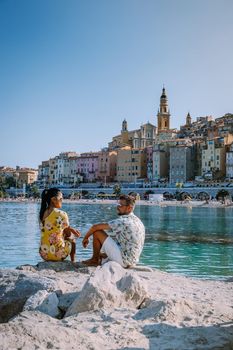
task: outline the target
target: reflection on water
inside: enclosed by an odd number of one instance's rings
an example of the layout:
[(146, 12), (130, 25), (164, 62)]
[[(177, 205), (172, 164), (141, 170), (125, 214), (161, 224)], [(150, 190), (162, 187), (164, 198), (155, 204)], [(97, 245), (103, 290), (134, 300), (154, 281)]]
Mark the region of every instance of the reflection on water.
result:
[[(141, 262), (153, 267), (166, 271), (199, 277), (210, 278), (221, 278), (231, 276), (233, 269), (233, 257), (232, 253), (233, 241), (232, 225), (233, 221), (233, 208), (196, 208), (141, 206), (136, 207), (135, 212), (142, 220), (146, 227), (146, 241), (141, 258)], [(34, 203), (0, 203), (0, 267), (14, 267), (18, 265), (27, 263), (34, 264), (41, 260), (38, 251), (40, 236), (38, 217), (39, 205)], [(79, 229), (84, 234), (93, 223), (107, 221), (116, 218), (116, 210), (114, 205), (90, 205), (64, 204), (63, 209), (68, 213), (71, 225)], [(77, 242), (77, 259), (81, 260), (90, 257), (92, 248), (83, 249), (81, 245), (81, 238)]]

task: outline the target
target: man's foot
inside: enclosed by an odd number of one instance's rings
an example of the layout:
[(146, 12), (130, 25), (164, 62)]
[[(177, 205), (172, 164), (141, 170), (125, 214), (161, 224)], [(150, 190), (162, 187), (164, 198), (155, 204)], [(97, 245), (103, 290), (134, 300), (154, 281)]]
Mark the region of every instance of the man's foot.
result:
[(100, 258), (105, 259), (107, 258), (107, 254), (103, 253), (101, 253), (99, 254)]
[(99, 260), (89, 259), (88, 260), (82, 261), (80, 262), (83, 264), (87, 266), (98, 266), (100, 265), (100, 261)]

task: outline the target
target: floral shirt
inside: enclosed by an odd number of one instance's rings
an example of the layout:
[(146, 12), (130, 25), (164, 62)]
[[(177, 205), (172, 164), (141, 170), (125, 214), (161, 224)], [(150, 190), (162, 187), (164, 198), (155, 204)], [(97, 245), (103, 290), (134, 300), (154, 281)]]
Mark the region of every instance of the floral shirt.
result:
[(64, 228), (69, 227), (69, 222), (67, 214), (63, 211), (58, 209), (54, 209), (45, 219), (41, 224), (41, 240), (39, 253), (44, 260), (53, 261), (59, 261), (64, 259), (70, 254), (71, 248), (71, 243), (65, 240), (64, 239), (63, 232)]
[(135, 215), (135, 214), (131, 213), (127, 215), (122, 215), (118, 218), (109, 222), (108, 223), (111, 228), (112, 229), (108, 231), (108, 235), (113, 237), (115, 241), (119, 244), (121, 250), (122, 258), (123, 262), (125, 266), (131, 265), (135, 265), (138, 261), (143, 248), (145, 237), (145, 228), (141, 220)]

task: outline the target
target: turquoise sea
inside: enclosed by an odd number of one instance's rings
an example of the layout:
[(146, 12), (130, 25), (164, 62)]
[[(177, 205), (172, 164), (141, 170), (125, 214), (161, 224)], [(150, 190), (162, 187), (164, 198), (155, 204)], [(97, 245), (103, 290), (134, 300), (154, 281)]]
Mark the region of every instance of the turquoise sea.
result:
[[(221, 279), (233, 276), (233, 208), (216, 208), (196, 207), (192, 208), (180, 207), (163, 207), (139, 205), (135, 207), (135, 214), (139, 216), (146, 226), (146, 239), (140, 262), (147, 265), (169, 272), (202, 278)], [(0, 268), (13, 267), (23, 264), (36, 264), (41, 259), (38, 253), (40, 234), (38, 219), (39, 203), (26, 203), (0, 202)], [(71, 225), (79, 229), (84, 234), (93, 223), (110, 220), (117, 217), (115, 205), (101, 204), (72, 204), (63, 204), (63, 209), (68, 213)], [(81, 239), (77, 239), (77, 260), (87, 259), (91, 254), (91, 248), (83, 249), (81, 245)]]

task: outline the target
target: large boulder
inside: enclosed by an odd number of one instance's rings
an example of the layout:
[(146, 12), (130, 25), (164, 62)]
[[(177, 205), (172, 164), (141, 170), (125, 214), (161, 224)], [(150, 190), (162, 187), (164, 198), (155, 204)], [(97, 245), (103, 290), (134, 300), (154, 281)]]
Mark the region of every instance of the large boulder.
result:
[(34, 311), (32, 310), (40, 311), (52, 317), (57, 317), (60, 315), (60, 311), (58, 307), (58, 305), (59, 301), (56, 293), (54, 292), (50, 293), (45, 290), (39, 290), (39, 291), (30, 297), (26, 302), (23, 308), (23, 311)]
[(26, 301), (29, 297), (35, 293), (40, 290), (46, 290), (49, 292), (60, 290), (62, 286), (60, 282), (62, 282), (51, 278), (42, 276), (36, 273), (28, 271), (23, 271), (11, 269), (2, 269), (0, 272), (0, 323), (9, 321), (8, 320), (12, 317), (16, 315), (21, 312)]
[(68, 309), (65, 316), (69, 316), (74, 314), (91, 310), (95, 310), (104, 308), (121, 307), (138, 308), (148, 296), (146, 282), (143, 280), (132, 271), (123, 269), (117, 262), (109, 262), (97, 268), (84, 285), (79, 295)]

